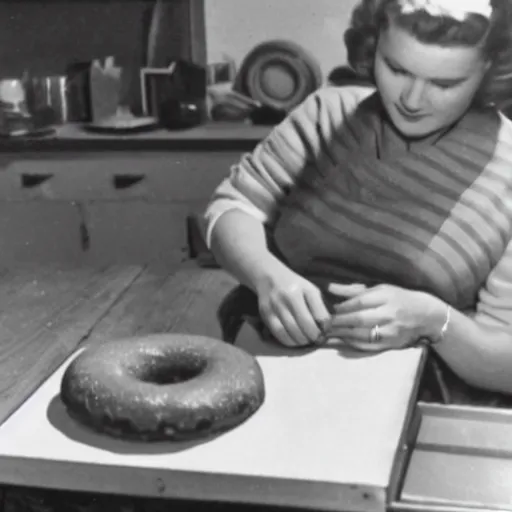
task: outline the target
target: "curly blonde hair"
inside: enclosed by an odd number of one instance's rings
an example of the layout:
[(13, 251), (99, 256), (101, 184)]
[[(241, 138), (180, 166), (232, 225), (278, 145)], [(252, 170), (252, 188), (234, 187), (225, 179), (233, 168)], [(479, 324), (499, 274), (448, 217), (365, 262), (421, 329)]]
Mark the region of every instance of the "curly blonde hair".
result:
[(350, 25), (344, 36), (349, 64), (359, 75), (373, 81), (373, 71), (374, 59), (379, 33), (388, 27), (391, 19), (399, 26), (409, 32), (421, 42), (446, 46), (480, 46), (492, 64), (476, 98), (477, 102), (483, 104), (493, 104), (499, 107), (502, 103), (511, 101), (512, 87), (512, 0), (490, 0), (493, 10), (490, 20), (478, 14), (469, 14), (463, 22), (454, 18), (442, 16), (433, 16), (423, 10), (407, 13), (403, 13), (397, 0), (362, 0), (353, 11)]

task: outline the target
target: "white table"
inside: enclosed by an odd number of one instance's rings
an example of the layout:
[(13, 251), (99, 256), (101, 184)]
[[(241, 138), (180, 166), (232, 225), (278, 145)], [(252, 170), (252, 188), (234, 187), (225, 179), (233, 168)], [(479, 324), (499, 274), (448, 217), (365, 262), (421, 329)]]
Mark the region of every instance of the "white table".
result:
[(5, 483), (84, 491), (305, 507), (319, 510), (384, 511), (395, 459), (412, 405), (422, 364), (423, 352), (418, 348), (361, 357), (352, 353), (345, 353), (335, 346), (299, 353), (259, 342), (250, 328), (245, 326), (241, 345), (257, 356), (264, 372), (267, 394), (264, 404), (249, 420), (227, 433), (206, 442), (147, 445), (116, 440), (89, 431), (68, 418), (58, 396), (61, 376), (68, 360), (0, 427), (0, 481)]

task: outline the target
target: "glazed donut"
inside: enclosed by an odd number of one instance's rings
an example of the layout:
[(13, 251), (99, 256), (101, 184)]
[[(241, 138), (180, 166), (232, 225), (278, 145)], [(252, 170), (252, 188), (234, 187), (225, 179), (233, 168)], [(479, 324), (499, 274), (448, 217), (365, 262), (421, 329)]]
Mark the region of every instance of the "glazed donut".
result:
[(101, 345), (87, 348), (68, 364), (61, 382), (61, 399), (71, 417), (94, 430), (114, 437), (142, 441), (185, 441), (208, 437), (233, 428), (251, 416), (263, 403), (265, 390), (262, 371), (255, 357), (241, 349), (216, 339), (200, 336), (163, 334), (107, 342)]

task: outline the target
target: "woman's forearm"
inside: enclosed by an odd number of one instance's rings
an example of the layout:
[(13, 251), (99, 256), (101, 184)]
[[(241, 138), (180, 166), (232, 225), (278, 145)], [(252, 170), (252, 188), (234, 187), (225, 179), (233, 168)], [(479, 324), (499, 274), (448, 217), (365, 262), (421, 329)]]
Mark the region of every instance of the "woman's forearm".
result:
[(223, 214), (217, 221), (212, 231), (211, 240), (211, 249), (218, 263), (242, 283), (257, 292), (259, 285), (269, 281), (286, 269), (285, 265), (272, 254), (268, 248), (264, 226), (259, 220), (241, 210), (233, 209)]
[[(436, 351), (459, 377), (469, 384), (479, 388), (506, 393), (512, 393), (512, 334), (505, 330), (483, 325), (477, 321), (475, 315), (468, 315), (452, 309), (450, 319), (444, 339), (438, 344), (434, 346)], [(446, 311), (447, 305), (438, 300), (437, 311)]]

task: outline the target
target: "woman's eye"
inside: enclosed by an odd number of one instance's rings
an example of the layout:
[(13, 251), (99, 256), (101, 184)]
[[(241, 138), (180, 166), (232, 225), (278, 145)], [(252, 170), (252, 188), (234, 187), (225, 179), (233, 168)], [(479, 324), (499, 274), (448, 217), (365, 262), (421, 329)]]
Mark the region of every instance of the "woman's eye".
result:
[(436, 83), (434, 84), (437, 88), (445, 90), (453, 87), (453, 84)]

